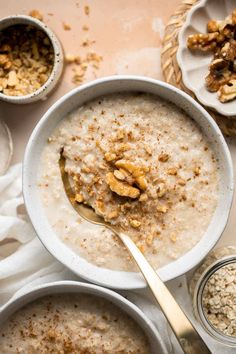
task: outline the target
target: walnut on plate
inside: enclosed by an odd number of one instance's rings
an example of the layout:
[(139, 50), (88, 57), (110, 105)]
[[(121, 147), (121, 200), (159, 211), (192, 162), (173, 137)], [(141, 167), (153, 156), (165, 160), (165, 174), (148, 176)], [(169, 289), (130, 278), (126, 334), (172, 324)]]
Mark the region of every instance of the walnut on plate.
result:
[(232, 100), (236, 98), (236, 79), (233, 79), (229, 81), (228, 80), (227, 84), (221, 86), (218, 92), (218, 96), (220, 101), (224, 103)]
[(205, 79), (206, 88), (211, 92), (218, 92), (218, 98), (222, 103), (230, 101), (235, 98), (234, 91), (234, 81), (236, 78), (236, 10), (222, 21), (210, 20), (207, 25), (207, 29), (208, 33), (204, 34), (200, 33), (190, 35), (187, 40), (187, 44), (188, 48), (205, 52), (213, 51), (213, 59), (209, 66), (209, 73)]
[(210, 65), (209, 67), (210, 71), (206, 78), (205, 77), (206, 86), (210, 92), (217, 92), (221, 86), (225, 84), (232, 78), (232, 74), (230, 70), (229, 69), (229, 62), (222, 58), (218, 58), (214, 60), (213, 60)]
[(203, 34), (202, 33), (191, 35), (188, 37), (187, 44), (188, 48), (193, 49), (197, 49), (203, 51), (212, 51), (217, 45), (217, 40), (219, 36), (219, 33), (217, 32), (213, 32), (215, 33)]

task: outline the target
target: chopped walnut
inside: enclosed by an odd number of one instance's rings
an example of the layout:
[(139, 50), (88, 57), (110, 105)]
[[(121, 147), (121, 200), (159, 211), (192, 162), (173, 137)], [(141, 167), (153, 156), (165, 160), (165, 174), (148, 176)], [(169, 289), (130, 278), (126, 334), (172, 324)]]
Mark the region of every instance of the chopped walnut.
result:
[(186, 185), (186, 181), (183, 179), (181, 178), (177, 181), (177, 185), (178, 184), (181, 186), (185, 186)]
[(41, 21), (43, 21), (43, 15), (37, 10), (33, 10), (29, 12), (29, 16), (33, 17)]
[(145, 246), (142, 244), (137, 244), (138, 247), (141, 252), (144, 253), (145, 251)]
[(169, 155), (166, 153), (161, 153), (158, 158), (159, 161), (163, 162), (167, 162), (169, 159)]
[(84, 5), (84, 11), (87, 16), (90, 14), (90, 8), (87, 4), (85, 7)]
[(70, 31), (71, 30), (71, 26), (68, 24), (64, 22), (63, 23), (63, 27), (65, 31)]
[(77, 203), (81, 203), (85, 200), (84, 199), (83, 195), (82, 195), (78, 193), (78, 194), (75, 195), (75, 201), (79, 202)]
[(99, 200), (96, 201), (96, 206), (99, 213), (102, 214), (103, 214), (105, 210), (105, 206), (103, 201)]
[(114, 161), (117, 157), (115, 153), (106, 152), (104, 156), (105, 156), (105, 160), (109, 162)]
[(117, 134), (116, 136), (118, 140), (122, 140), (125, 136), (125, 133), (123, 129), (120, 129), (117, 133)]
[(9, 72), (8, 77), (7, 85), (10, 86), (15, 86), (17, 85), (19, 80), (18, 80), (16, 72), (13, 70)]
[(201, 171), (201, 168), (197, 166), (197, 167), (194, 168), (194, 172), (193, 170), (195, 176), (199, 176)]
[(141, 202), (144, 202), (148, 200), (148, 195), (146, 193), (142, 193), (139, 198), (140, 203)]
[(221, 50), (221, 54), (222, 58), (224, 58), (228, 63), (228, 65), (235, 60), (236, 56), (236, 41), (235, 39), (231, 39), (230, 41), (225, 43)]
[(115, 210), (111, 211), (107, 216), (108, 221), (109, 220), (117, 218), (118, 216), (119, 215), (117, 210)]
[(0, 52), (5, 53), (0, 55), (0, 92), (7, 95), (14, 96), (21, 96), (29, 94), (39, 89), (48, 79), (51, 73), (54, 61), (54, 53), (52, 44), (47, 35), (42, 31), (33, 26), (25, 25), (14, 25), (1, 30), (1, 37)]
[(218, 21), (214, 20), (210, 20), (207, 25), (207, 29), (209, 33), (211, 33), (218, 32), (219, 30), (219, 25)]
[(167, 172), (169, 175), (173, 175), (173, 176), (177, 175), (178, 171), (177, 168), (172, 167), (174, 168), (169, 168), (167, 171)]
[[(89, 51), (82, 57), (78, 55), (74, 55), (70, 53), (67, 53), (65, 57), (66, 57), (66, 63), (70, 65), (74, 65), (72, 69), (74, 73), (72, 78), (72, 82), (78, 85), (80, 85), (84, 80), (86, 75), (87, 69), (88, 71), (91, 67), (94, 71), (99, 69), (100, 62), (104, 59), (99, 55), (92, 51)], [(81, 45), (84, 46), (89, 47), (89, 45), (94, 43), (94, 41), (85, 40), (84, 42), (84, 39)]]
[(164, 183), (159, 183), (158, 187), (157, 188), (157, 195), (160, 199), (161, 198), (165, 195), (167, 191), (166, 184)]
[(152, 245), (153, 241), (153, 234), (149, 234), (146, 238), (145, 240), (147, 245), (150, 246)]
[(161, 213), (166, 213), (168, 211), (168, 207), (164, 205), (158, 205), (157, 207), (157, 211)]
[(221, 102), (227, 102), (231, 101), (236, 98), (236, 79), (232, 80), (231, 80), (226, 84), (220, 87), (219, 91), (218, 92), (218, 96)]
[(134, 228), (139, 228), (141, 226), (141, 222), (137, 220), (133, 219), (130, 219), (129, 221), (130, 225)]
[(106, 181), (112, 191), (121, 196), (129, 197), (134, 199), (139, 197), (140, 193), (139, 189), (136, 188), (131, 186), (127, 183), (122, 181), (117, 180), (112, 172), (110, 172), (106, 174)]

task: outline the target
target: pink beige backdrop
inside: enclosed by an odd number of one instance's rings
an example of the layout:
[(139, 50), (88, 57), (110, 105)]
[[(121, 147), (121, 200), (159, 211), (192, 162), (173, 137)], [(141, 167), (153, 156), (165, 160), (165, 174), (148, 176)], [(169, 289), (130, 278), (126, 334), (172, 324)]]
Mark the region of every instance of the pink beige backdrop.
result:
[[(160, 51), (161, 41), (164, 31), (164, 26), (169, 17), (173, 13), (181, 0), (96, 0), (92, 1), (58, 0), (0, 0), (1, 17), (16, 14), (27, 14), (32, 10), (37, 9), (43, 14), (44, 22), (57, 34), (63, 46), (65, 53), (75, 55), (83, 55), (92, 50), (103, 57), (99, 70), (90, 67), (85, 78), (85, 82), (98, 77), (116, 74), (132, 74), (145, 75), (162, 80), (160, 61)], [(64, 74), (57, 89), (46, 101), (24, 106), (18, 106), (0, 102), (0, 115), (7, 123), (12, 133), (15, 148), (13, 162), (17, 162), (22, 160), (27, 141), (36, 123), (55, 100), (76, 86), (72, 82), (72, 67), (67, 65)], [(219, 244), (236, 244), (235, 230), (236, 226), (236, 201), (234, 205), (228, 225)], [(235, 141), (230, 141), (230, 148), (236, 165), (236, 148)], [(93, 42), (89, 47), (83, 47), (82, 42), (86, 39)], [(66, 31), (63, 26), (63, 22), (70, 26), (72, 30)], [(87, 4), (91, 12), (86, 16), (84, 9)], [(83, 26), (88, 26), (88, 31), (83, 31)]]

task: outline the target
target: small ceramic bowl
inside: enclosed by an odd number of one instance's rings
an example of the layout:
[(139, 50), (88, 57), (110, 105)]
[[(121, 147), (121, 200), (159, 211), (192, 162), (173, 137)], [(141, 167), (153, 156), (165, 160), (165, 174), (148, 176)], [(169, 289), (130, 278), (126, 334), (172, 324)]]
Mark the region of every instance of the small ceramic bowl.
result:
[(72, 281), (57, 281), (59, 282), (50, 283), (38, 286), (31, 289), (14, 298), (4, 306), (0, 313), (0, 323), (3, 323), (18, 310), (27, 304), (35, 300), (44, 296), (55, 294), (89, 294), (99, 298), (99, 297), (111, 302), (132, 318), (141, 328), (148, 338), (150, 345), (152, 354), (158, 353), (159, 354), (168, 354), (159, 333), (153, 324), (136, 305), (133, 304), (120, 295), (110, 290), (93, 285)]
[(199, 126), (211, 144), (215, 155), (219, 162), (219, 172), (220, 176), (218, 205), (207, 230), (199, 242), (188, 252), (176, 260), (158, 269), (158, 273), (163, 281), (171, 280), (187, 272), (200, 262), (214, 246), (219, 239), (226, 225), (231, 205), (233, 193), (233, 170), (231, 158), (227, 145), (216, 123), (203, 107), (187, 94), (172, 86), (160, 81), (149, 78), (133, 76), (115, 76), (113, 77), (102, 78), (81, 86), (71, 91), (61, 98), (47, 111), (34, 130), (29, 140), (26, 150), (23, 166), (23, 194), (28, 213), (38, 236), (49, 252), (53, 255), (62, 263), (80, 276), (92, 282), (105, 286), (118, 289), (136, 289), (146, 287), (146, 283), (140, 273), (111, 270), (96, 266), (86, 260), (75, 251), (70, 248), (61, 240), (48, 222), (42, 202), (38, 178), (40, 167), (40, 157), (49, 137), (64, 117), (70, 112), (87, 102), (103, 95), (121, 92), (141, 92), (150, 93), (173, 103), (182, 108)]
[(186, 45), (188, 36), (197, 33), (206, 33), (207, 24), (210, 19), (222, 20), (236, 9), (236, 2), (233, 0), (201, 0), (194, 6), (190, 10), (187, 15), (186, 20), (179, 33), (179, 47), (177, 53), (177, 60), (182, 72), (182, 78), (185, 86), (194, 93), (200, 102), (204, 105), (226, 116), (236, 116), (236, 102), (235, 100), (225, 103), (221, 103), (217, 97), (217, 93), (213, 93), (208, 91), (205, 85), (205, 78), (209, 71), (208, 67), (214, 55), (210, 52), (192, 51)]
[(47, 81), (37, 90), (30, 94), (21, 96), (11, 96), (0, 93), (0, 99), (12, 103), (19, 104), (23, 104), (30, 103), (41, 100), (45, 100), (49, 94), (55, 87), (58, 82), (63, 70), (64, 57), (62, 47), (58, 39), (54, 33), (42, 22), (37, 19), (30, 16), (20, 15), (15, 15), (4, 18), (0, 20), (0, 31), (8, 27), (15, 25), (30, 25), (35, 27), (43, 31), (47, 35), (50, 40), (53, 47), (54, 55), (54, 62), (53, 66), (52, 71)]

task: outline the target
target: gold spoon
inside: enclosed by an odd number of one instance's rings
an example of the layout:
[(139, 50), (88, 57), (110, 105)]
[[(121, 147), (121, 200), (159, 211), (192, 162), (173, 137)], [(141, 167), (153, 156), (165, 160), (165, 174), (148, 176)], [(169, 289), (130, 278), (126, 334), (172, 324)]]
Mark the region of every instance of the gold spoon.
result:
[(79, 215), (86, 220), (95, 224), (107, 227), (118, 236), (132, 255), (150, 288), (157, 302), (161, 308), (173, 331), (185, 354), (212, 354), (194, 327), (173, 297), (163, 282), (138, 248), (128, 235), (117, 231), (115, 227), (105, 221), (101, 216), (97, 215), (92, 207), (75, 201), (75, 196), (72, 188), (70, 184), (69, 176), (65, 170), (65, 158), (62, 150), (60, 154), (59, 165), (62, 179), (66, 194), (70, 202)]

